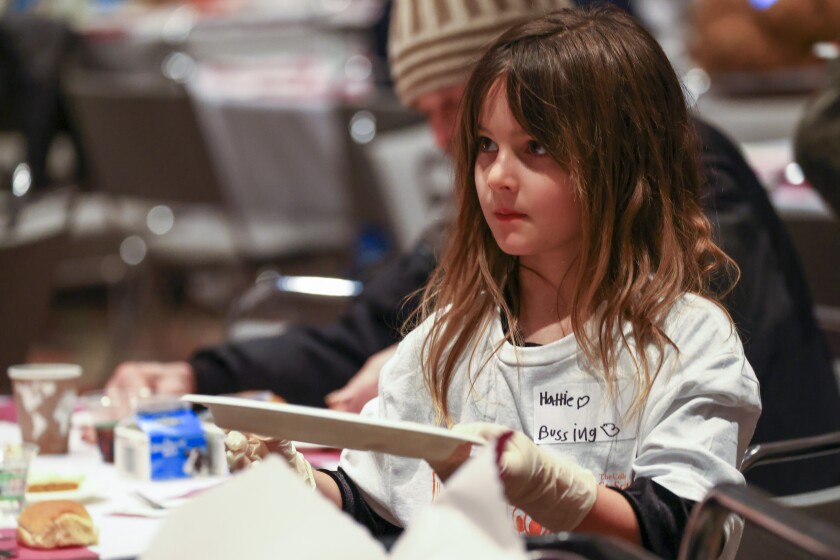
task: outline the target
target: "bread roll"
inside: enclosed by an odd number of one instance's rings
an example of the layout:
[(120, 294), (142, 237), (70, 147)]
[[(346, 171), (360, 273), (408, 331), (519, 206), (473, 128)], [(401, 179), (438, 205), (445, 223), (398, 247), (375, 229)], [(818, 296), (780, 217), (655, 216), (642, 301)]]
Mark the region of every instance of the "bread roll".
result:
[(88, 512), (80, 503), (70, 500), (48, 500), (27, 506), (18, 517), (18, 525), (17, 538), (18, 542), (28, 547), (48, 549), (70, 546), (84, 546), (97, 544), (98, 540), (95, 528)]

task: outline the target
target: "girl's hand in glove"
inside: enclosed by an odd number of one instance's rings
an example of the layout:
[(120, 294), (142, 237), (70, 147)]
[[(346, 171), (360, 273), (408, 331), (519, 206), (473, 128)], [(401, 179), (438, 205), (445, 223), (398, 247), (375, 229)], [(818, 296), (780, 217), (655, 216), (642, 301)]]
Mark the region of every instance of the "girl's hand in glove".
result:
[(260, 462), (270, 454), (277, 454), (284, 458), (292, 469), (311, 487), (315, 489), (315, 482), (312, 467), (302, 454), (297, 451), (291, 441), (281, 440), (235, 431), (229, 431), (225, 439), (226, 456), (229, 469), (232, 473), (249, 467)]
[(523, 510), (544, 527), (552, 532), (569, 531), (577, 527), (594, 506), (598, 492), (594, 475), (574, 462), (544, 450), (522, 433), (502, 426), (485, 423), (455, 425), (453, 430), (478, 436), (497, 444), (497, 461), (506, 496), (510, 504)]

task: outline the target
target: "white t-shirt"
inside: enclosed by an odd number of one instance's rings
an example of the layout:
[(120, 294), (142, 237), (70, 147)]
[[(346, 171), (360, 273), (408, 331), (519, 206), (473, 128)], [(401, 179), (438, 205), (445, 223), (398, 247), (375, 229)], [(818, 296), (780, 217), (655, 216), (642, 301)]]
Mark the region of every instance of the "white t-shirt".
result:
[[(735, 330), (726, 314), (713, 303), (695, 295), (685, 295), (674, 305), (663, 328), (680, 352), (667, 345), (664, 364), (641, 411), (630, 420), (622, 411), (633, 398), (637, 368), (629, 352), (621, 351), (618, 361), (619, 395), (610, 399), (598, 374), (586, 370), (574, 334), (540, 347), (517, 347), (503, 341), (504, 336), (498, 316), (491, 319), (485, 336), (476, 336), (476, 351), (470, 363), (462, 357), (449, 390), (449, 408), (456, 423), (491, 422), (519, 430), (544, 447), (574, 461), (592, 471), (601, 484), (626, 488), (636, 477), (647, 477), (684, 499), (700, 501), (711, 487), (724, 482), (745, 483), (737, 467), (751, 437), (760, 412), (759, 386)], [(386, 520), (405, 528), (419, 508), (433, 500), (440, 484), (426, 461), (345, 449), (339, 464), (358, 486), (368, 504)], [(427, 320), (406, 337), (381, 373), (379, 397), (366, 404), (362, 415), (427, 423), (434, 423), (434, 410), (421, 371), (420, 348), (431, 323)], [(526, 514), (511, 507), (511, 519), (517, 529), (531, 535), (533, 524)], [(651, 349), (648, 361), (654, 368), (658, 360)]]

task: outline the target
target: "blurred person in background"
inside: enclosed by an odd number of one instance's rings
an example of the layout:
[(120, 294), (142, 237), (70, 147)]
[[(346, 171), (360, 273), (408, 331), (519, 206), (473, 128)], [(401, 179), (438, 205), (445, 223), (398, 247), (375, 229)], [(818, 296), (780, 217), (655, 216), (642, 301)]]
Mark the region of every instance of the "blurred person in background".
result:
[[(794, 143), (795, 161), (800, 165), (807, 180), (829, 205), (836, 218), (840, 219), (840, 58), (835, 51), (835, 58), (829, 63), (830, 83), (807, 107), (794, 135)], [(840, 41), (834, 43), (835, 50), (840, 52)]]
[(711, 74), (762, 72), (816, 67), (820, 62), (812, 51), (812, 46), (817, 42), (835, 39), (840, 28), (840, 0), (692, 0), (689, 17), (693, 25), (693, 36), (689, 43), (692, 57)]
[[(716, 241), (741, 269), (741, 279), (725, 302), (742, 338), (748, 359), (760, 380), (764, 409), (753, 439), (755, 444), (840, 430), (840, 400), (827, 341), (814, 318), (810, 294), (795, 250), (759, 181), (733, 143), (713, 127), (694, 118), (693, 125), (703, 147), (702, 166), (707, 186), (703, 202), (714, 229)], [(293, 403), (355, 411), (376, 394), (379, 372), (401, 337), (400, 326), (418, 303), (416, 295), (433, 270), (442, 236), (438, 224), (410, 251), (392, 260), (373, 278), (336, 323), (325, 327), (295, 327), (279, 336), (226, 343), (197, 351), (188, 362), (159, 363), (131, 362), (118, 365), (107, 385), (146, 387), (158, 392), (219, 394), (248, 390), (269, 390)], [(395, 88), (403, 103), (426, 116), (438, 146), (448, 152), (464, 87), (472, 66), (486, 46), (512, 24), (568, 4), (562, 0), (519, 0), (500, 5), (489, 0), (448, 0), (443, 5), (463, 17), (436, 18), (419, 9), (418, 0), (395, 0), (390, 32), (389, 55)], [(840, 459), (826, 458), (755, 471), (747, 479), (777, 494), (797, 492), (840, 483)]]

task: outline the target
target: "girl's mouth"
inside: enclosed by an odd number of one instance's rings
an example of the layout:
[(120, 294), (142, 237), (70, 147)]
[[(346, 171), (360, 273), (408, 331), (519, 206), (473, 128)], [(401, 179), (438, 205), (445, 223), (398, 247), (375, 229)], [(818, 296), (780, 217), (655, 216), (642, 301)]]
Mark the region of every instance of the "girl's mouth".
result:
[(525, 218), (527, 216), (521, 213), (510, 210), (505, 209), (501, 209), (494, 212), (495, 217), (500, 221), (507, 222)]

